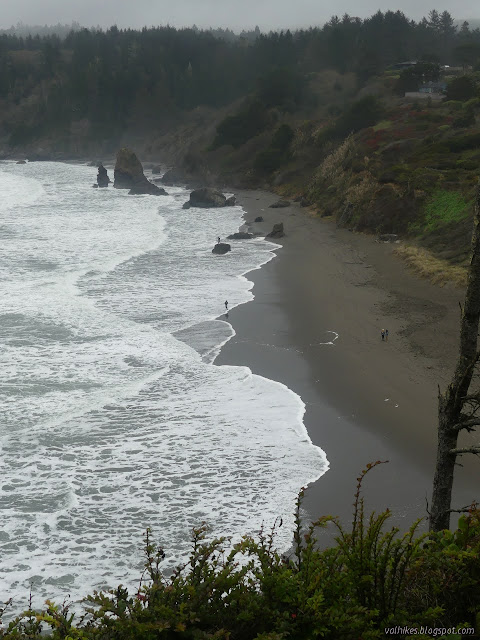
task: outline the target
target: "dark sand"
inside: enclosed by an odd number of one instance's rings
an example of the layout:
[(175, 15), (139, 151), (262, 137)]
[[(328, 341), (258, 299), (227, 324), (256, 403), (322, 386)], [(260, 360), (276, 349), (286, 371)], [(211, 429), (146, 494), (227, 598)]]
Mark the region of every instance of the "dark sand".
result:
[[(266, 192), (241, 192), (236, 194), (246, 213), (244, 218), (254, 232), (267, 233), (275, 222), (284, 222), (286, 236), (277, 242), (283, 246), (272, 261), (247, 276), (254, 282), (254, 301), (230, 310), (229, 320), (237, 333), (223, 348), (215, 363), (248, 366), (254, 373), (283, 383), (300, 395), (306, 406), (304, 421), (312, 442), (325, 450), (331, 467), (324, 476), (307, 488), (304, 506), (311, 520), (325, 514), (338, 515), (345, 524), (350, 520), (356, 477), (369, 461), (390, 460), (367, 476), (364, 485), (367, 511), (393, 510), (392, 523), (404, 529), (416, 518), (426, 516), (426, 499), (430, 500), (436, 449), (437, 384), (444, 388), (455, 364), (459, 327), (459, 303), (464, 293), (453, 287), (440, 288), (414, 276), (394, 254), (395, 245), (378, 243), (371, 237), (352, 233), (316, 218), (296, 205), (283, 209), (267, 208), (278, 197)], [(455, 478), (454, 507), (463, 507), (479, 497), (480, 460), (473, 456), (464, 456)], [(389, 341), (382, 343), (381, 328), (389, 328)], [(264, 223), (252, 223), (259, 214), (264, 217)], [(463, 437), (462, 443), (475, 440), (475, 435)]]

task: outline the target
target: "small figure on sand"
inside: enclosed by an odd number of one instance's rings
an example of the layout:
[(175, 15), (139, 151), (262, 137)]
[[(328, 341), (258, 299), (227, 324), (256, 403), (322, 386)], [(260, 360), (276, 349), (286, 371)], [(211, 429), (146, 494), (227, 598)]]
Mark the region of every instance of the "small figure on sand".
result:
[(385, 340), (388, 341), (389, 332), (388, 329), (385, 329)]
[(217, 239), (217, 243), (220, 244), (221, 243), (221, 239), (219, 236)]
[(381, 332), (381, 338), (383, 342), (385, 339), (385, 329), (382, 329)]
[(225, 301), (225, 308), (228, 313), (228, 301)]

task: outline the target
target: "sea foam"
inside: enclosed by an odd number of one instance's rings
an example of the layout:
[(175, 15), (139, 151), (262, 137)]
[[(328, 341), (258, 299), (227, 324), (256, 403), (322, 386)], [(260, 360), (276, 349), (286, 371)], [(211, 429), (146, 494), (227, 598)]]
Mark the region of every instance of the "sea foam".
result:
[(253, 299), (248, 273), (274, 257), (276, 247), (260, 238), (236, 242), (233, 252), (218, 258), (210, 252), (218, 236), (225, 237), (242, 225), (242, 210), (238, 206), (215, 210), (181, 209), (188, 195), (182, 187), (170, 187), (168, 197), (132, 196), (121, 190), (91, 188), (95, 170), (84, 166), (53, 163), (4, 164), (0, 166), (0, 188), (5, 195), (0, 206), (0, 233), (4, 239), (0, 270), (0, 366), (2, 371), (0, 440), (2, 468), (0, 507), (2, 511), (0, 598), (14, 597), (16, 611), (25, 607), (31, 585), (35, 605), (40, 606), (45, 597), (79, 599), (95, 588), (137, 585), (142, 567), (142, 534), (148, 526), (167, 551), (166, 568), (176, 566), (188, 553), (191, 528), (206, 521), (215, 535), (229, 535), (234, 540), (272, 524), (279, 515), (285, 521), (277, 539), (278, 548), (288, 549), (292, 537), (294, 499), (301, 486), (319, 477), (328, 468), (324, 452), (312, 445), (302, 421), (305, 406), (299, 397), (283, 385), (252, 374), (246, 367), (212, 365), (220, 346), (235, 333), (228, 323), (219, 319), (227, 299), (231, 308)]

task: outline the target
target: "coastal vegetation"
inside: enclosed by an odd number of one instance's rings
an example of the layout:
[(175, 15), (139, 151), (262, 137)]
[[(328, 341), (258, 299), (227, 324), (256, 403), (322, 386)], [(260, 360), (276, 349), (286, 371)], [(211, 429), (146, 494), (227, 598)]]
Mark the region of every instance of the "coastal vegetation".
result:
[[(68, 601), (59, 606), (48, 600), (43, 611), (28, 610), (8, 623), (0, 632), (4, 640), (40, 639), (46, 635), (56, 640), (131, 638), (152, 639), (282, 640), (287, 638), (302, 640), (321, 638), (368, 639), (390, 637), (417, 638), (450, 638), (473, 637), (480, 624), (480, 511), (473, 509), (461, 516), (456, 531), (445, 530), (422, 535), (417, 532), (418, 521), (402, 536), (396, 528), (388, 528), (389, 511), (366, 517), (361, 489), (363, 477), (381, 462), (377, 461), (363, 470), (358, 479), (352, 524), (348, 531), (335, 517), (323, 517), (306, 528), (300, 516), (303, 491), (299, 494), (295, 514), (294, 544), (290, 555), (282, 555), (275, 548), (275, 532), (283, 523), (278, 520), (270, 531), (260, 531), (257, 538), (246, 537), (232, 547), (227, 538), (209, 540), (206, 526), (193, 529), (190, 558), (168, 577), (162, 574), (161, 565), (165, 557), (165, 550), (153, 542), (150, 530), (145, 535), (145, 571), (135, 592), (130, 592), (122, 585), (107, 592), (96, 592), (85, 599), (86, 614), (77, 620)], [(335, 544), (327, 548), (319, 548), (317, 531), (332, 526), (337, 532)]]

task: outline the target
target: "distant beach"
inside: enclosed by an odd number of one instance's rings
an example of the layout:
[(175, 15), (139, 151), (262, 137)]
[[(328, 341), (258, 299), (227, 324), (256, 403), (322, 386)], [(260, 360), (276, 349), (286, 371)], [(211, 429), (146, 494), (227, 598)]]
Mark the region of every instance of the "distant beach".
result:
[[(268, 233), (276, 222), (284, 222), (286, 237), (274, 241), (282, 245), (277, 258), (247, 276), (254, 282), (254, 301), (230, 311), (229, 318), (237, 334), (225, 345), (214, 363), (249, 366), (254, 373), (283, 383), (300, 395), (306, 406), (304, 421), (311, 439), (325, 451), (331, 468), (306, 490), (304, 506), (309, 520), (328, 514), (339, 516), (344, 524), (350, 520), (357, 476), (369, 461), (390, 460), (370, 473), (364, 483), (366, 511), (392, 509), (391, 523), (405, 529), (417, 518), (426, 517), (426, 507), (431, 491), (436, 451), (437, 384), (444, 390), (455, 365), (459, 328), (459, 303), (464, 292), (451, 286), (440, 288), (414, 276), (394, 253), (395, 244), (378, 243), (374, 238), (336, 228), (334, 222), (315, 219), (308, 211), (294, 204), (284, 209), (268, 208), (278, 198), (269, 192), (247, 191), (235, 193), (245, 212), (245, 223), (255, 232)], [(479, 497), (480, 461), (465, 455), (456, 475), (453, 508), (463, 507)], [(389, 342), (382, 342), (381, 329), (389, 329)], [(263, 216), (264, 222), (254, 223), (256, 216)]]

